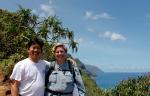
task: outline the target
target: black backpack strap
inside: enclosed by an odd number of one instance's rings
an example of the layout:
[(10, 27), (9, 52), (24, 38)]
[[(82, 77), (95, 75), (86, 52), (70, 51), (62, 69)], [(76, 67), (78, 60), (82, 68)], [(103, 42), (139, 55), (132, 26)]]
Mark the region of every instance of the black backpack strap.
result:
[(70, 69), (73, 76), (74, 82), (75, 83), (76, 83), (75, 74), (74, 67), (70, 60), (66, 60), (68, 61), (69, 70)]
[(50, 63), (52, 64), (49, 66), (49, 70), (46, 72), (45, 77), (45, 86), (47, 87), (49, 81), (49, 77), (54, 70), (55, 68), (55, 63), (57, 62), (54, 61)]

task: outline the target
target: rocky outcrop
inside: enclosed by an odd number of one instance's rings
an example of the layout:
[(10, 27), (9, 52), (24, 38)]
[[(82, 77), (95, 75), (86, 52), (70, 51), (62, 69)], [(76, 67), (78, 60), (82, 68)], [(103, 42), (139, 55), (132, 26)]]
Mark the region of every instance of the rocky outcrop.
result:
[(1, 84), (0, 87), (0, 96), (11, 96), (10, 85), (9, 83), (5, 84)]
[(4, 74), (2, 70), (0, 70), (0, 83), (2, 83), (3, 82), (5, 78)]
[(102, 70), (97, 67), (93, 65), (89, 65), (85, 64), (77, 58), (73, 59), (77, 62), (79, 69), (81, 69), (85, 71), (91, 79), (95, 80), (98, 73), (99, 74), (104, 73)]
[(2, 70), (0, 70), (0, 96), (11, 96), (10, 85), (9, 81), (7, 80), (5, 80), (5, 76)]

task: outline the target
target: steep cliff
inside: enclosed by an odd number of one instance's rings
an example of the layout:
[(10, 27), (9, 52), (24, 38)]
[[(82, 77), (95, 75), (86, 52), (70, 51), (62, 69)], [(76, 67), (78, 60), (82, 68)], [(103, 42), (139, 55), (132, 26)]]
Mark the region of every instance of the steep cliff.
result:
[(80, 60), (78, 59), (80, 58), (75, 58), (75, 60), (78, 64), (78, 67), (86, 72), (86, 75), (87, 73), (89, 77), (95, 80), (95, 79), (97, 75), (97, 74), (101, 73), (100, 74), (104, 73), (102, 70), (97, 67), (93, 65), (89, 65), (85, 64)]
[(0, 72), (0, 96), (10, 96), (11, 92), (10, 91), (10, 85), (9, 81), (5, 79), (5, 76), (3, 71), (1, 69)]

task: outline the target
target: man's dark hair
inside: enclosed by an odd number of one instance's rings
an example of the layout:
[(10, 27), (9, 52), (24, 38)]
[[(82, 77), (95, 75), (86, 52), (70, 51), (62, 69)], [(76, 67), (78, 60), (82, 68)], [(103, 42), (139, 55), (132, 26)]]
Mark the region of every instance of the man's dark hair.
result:
[(41, 49), (41, 51), (44, 45), (43, 41), (40, 39), (36, 37), (31, 39), (30, 39), (27, 45), (28, 50), (31, 46), (31, 45), (38, 44), (40, 47)]

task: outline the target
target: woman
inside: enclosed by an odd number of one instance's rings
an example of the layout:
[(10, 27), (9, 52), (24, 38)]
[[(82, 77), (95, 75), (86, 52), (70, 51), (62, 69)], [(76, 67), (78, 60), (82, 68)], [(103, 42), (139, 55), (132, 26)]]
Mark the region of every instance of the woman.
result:
[[(52, 49), (53, 52), (56, 60), (53, 62), (51, 62), (51, 66), (48, 67), (50, 67), (46, 77), (49, 77), (47, 78), (46, 79), (46, 95), (49, 96), (84, 96), (85, 92), (85, 90), (83, 82), (79, 71), (76, 64), (75, 63), (72, 59), (67, 59), (67, 49), (64, 44), (60, 43), (56, 43)], [(77, 89), (77, 91), (76, 92), (72, 92), (75, 90), (75, 85)], [(74, 93), (79, 95), (73, 95)]]

